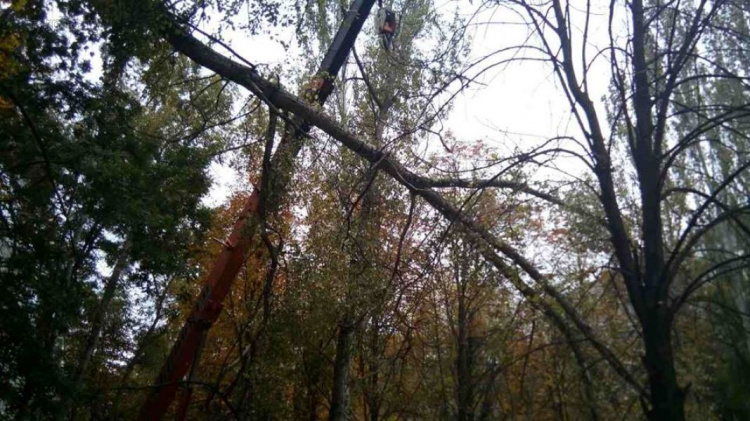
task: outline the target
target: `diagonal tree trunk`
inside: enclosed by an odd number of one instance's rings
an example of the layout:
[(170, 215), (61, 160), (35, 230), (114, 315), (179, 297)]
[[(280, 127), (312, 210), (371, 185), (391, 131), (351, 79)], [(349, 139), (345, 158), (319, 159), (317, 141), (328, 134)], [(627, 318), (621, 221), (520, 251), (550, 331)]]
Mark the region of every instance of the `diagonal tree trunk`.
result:
[(128, 256), (129, 248), (129, 243), (125, 242), (121, 247), (118, 253), (118, 256), (110, 276), (107, 278), (101, 300), (91, 316), (91, 327), (84, 347), (78, 360), (72, 379), (73, 384), (77, 387), (91, 360), (98, 344), (106, 317), (119, 285), (123, 273), (127, 267), (129, 262)]
[(347, 315), (339, 326), (334, 364), (334, 371), (331, 406), (329, 414), (329, 421), (342, 421), (347, 419), (348, 403), (348, 381), (352, 352), (352, 346), (353, 338), (356, 327), (353, 321)]
[(456, 368), (456, 404), (457, 408), (456, 417), (457, 421), (473, 421), (474, 381), (473, 370), (475, 363), (475, 355), (473, 343), (476, 339), (471, 336), (472, 313), (471, 302), (468, 295), (468, 281), (458, 268), (455, 268), (454, 273), (457, 291), (458, 307), (456, 320), (457, 328), (457, 355), (455, 364)]

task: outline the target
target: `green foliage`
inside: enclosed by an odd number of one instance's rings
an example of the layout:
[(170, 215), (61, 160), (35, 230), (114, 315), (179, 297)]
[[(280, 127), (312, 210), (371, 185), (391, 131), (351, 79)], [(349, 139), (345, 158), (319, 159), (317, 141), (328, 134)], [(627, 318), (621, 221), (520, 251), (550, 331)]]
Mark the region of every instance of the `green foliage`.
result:
[[(164, 277), (184, 272), (188, 246), (196, 241), (207, 227), (209, 212), (199, 202), (212, 183), (206, 170), (215, 152), (223, 147), (222, 130), (213, 127), (230, 116), (231, 94), (217, 80), (201, 78), (199, 72), (184, 59), (170, 59), (168, 51), (150, 51), (146, 82), (148, 102), (140, 102), (137, 93), (118, 77), (127, 62), (98, 82), (91, 71), (90, 56), (104, 50), (104, 64), (125, 59), (112, 48), (97, 49), (95, 42), (115, 47), (112, 39), (104, 36), (95, 15), (81, 2), (53, 4), (29, 0), (5, 11), (0, 27), (0, 36), (12, 57), (0, 77), (0, 96), (3, 101), (0, 123), (0, 188), (2, 192), (0, 238), (0, 340), (3, 344), (0, 359), (0, 396), (5, 412), (21, 418), (59, 417), (68, 401), (83, 385), (70, 383), (96, 307), (100, 306), (98, 292), (106, 278), (101, 264), (113, 265), (122, 248), (127, 247), (127, 267), (123, 279), (117, 280), (117, 299), (104, 310), (108, 313), (101, 351), (111, 360), (122, 360), (133, 346), (127, 339), (137, 324), (129, 314), (142, 306), (127, 299), (135, 290), (149, 297)], [(96, 365), (82, 380), (93, 388), (101, 388), (99, 372), (113, 371), (109, 363)]]
[[(212, 185), (208, 167), (234, 149), (233, 159), (276, 204), (257, 220), (259, 232), (206, 343), (193, 377), (189, 416), (253, 419), (318, 419), (332, 416), (334, 406), (351, 419), (539, 419), (632, 418), (647, 399), (613, 371), (587, 335), (593, 331), (637, 382), (645, 382), (643, 324), (636, 318), (618, 266), (597, 180), (599, 173), (536, 184), (542, 190), (564, 193), (552, 211), (530, 196), (523, 184), (547, 175), (527, 168), (564, 170), (546, 157), (571, 152), (562, 147), (525, 156), (455, 139), (440, 126), (454, 98), (446, 87), (455, 82), (463, 89), (471, 82), (462, 72), (470, 41), (464, 19), (430, 0), (397, 0), (386, 4), (400, 14), (401, 28), (392, 50), (383, 50), (371, 25), (366, 25), (325, 109), (360, 139), (409, 166), (443, 181), (466, 176), (471, 182), (488, 174), (515, 187), (506, 189), (439, 187), (442, 198), (503, 244), (491, 247), (501, 263), (488, 264), (487, 245), (458, 220), (446, 220), (426, 203), (387, 178), (380, 167), (314, 131), (297, 160), (280, 164), (273, 183), (259, 183), (270, 113), (258, 99), (244, 102), (236, 87), (200, 68), (165, 42), (166, 10), (189, 31), (214, 27), (218, 40), (228, 28), (275, 37), (277, 28), (294, 25), (299, 45), (306, 53), (301, 69), (276, 69), (291, 81), (315, 70), (348, 5), (342, 1), (164, 1), (0, 1), (0, 344), (0, 419), (133, 419), (166, 356), (246, 197), (237, 193), (226, 206), (211, 211), (200, 202)], [(698, 50), (708, 59), (689, 58), (672, 102), (664, 149), (671, 151), (697, 128), (723, 118), (688, 144), (666, 172), (662, 199), (665, 250), (677, 243), (686, 224), (704, 228), (728, 209), (745, 210), (750, 182), (746, 170), (724, 189), (719, 182), (747, 163), (748, 93), (744, 76), (750, 42), (747, 10), (731, 5), (719, 10)], [(747, 211), (739, 211), (702, 235), (667, 287), (669, 306), (698, 279), (701, 292), (691, 295), (672, 326), (679, 383), (693, 383), (688, 396), (688, 415), (744, 419), (749, 416), (750, 343)], [(635, 152), (624, 141), (633, 125), (620, 114), (631, 106), (613, 86), (609, 102), (614, 195), (635, 273), (643, 271), (643, 214), (630, 168)], [(685, 6), (684, 16), (668, 4), (647, 34), (648, 79), (663, 89), (663, 44), (686, 37), (694, 6)], [(273, 148), (281, 149), (295, 128), (281, 115)], [(535, 279), (503, 247), (524, 255), (542, 275)], [(716, 191), (716, 200), (699, 219), (690, 221), (697, 204)], [(552, 291), (573, 305), (585, 328), (576, 326)], [(274, 191), (291, 178), (290, 192)]]
[[(733, 76), (744, 74), (746, 70), (743, 65), (750, 47), (750, 14), (741, 7), (725, 7), (713, 17), (713, 24), (719, 29), (710, 33), (705, 40), (705, 49), (710, 61), (695, 60), (688, 68), (686, 77), (695, 78), (679, 89), (677, 109), (680, 113), (674, 124), (675, 134), (689, 137), (690, 130), (712, 120), (723, 120), (721, 124), (704, 132), (680, 159), (676, 179), (694, 190), (704, 191), (714, 195), (719, 206), (711, 207), (707, 212), (706, 219), (719, 218), (731, 212), (736, 214), (702, 237), (699, 252), (695, 253), (690, 275), (702, 274), (702, 281), (711, 284), (709, 288), (697, 297), (708, 321), (713, 327), (708, 341), (694, 344), (706, 351), (716, 353), (718, 359), (704, 368), (709, 374), (712, 390), (707, 391), (715, 402), (715, 412), (724, 419), (743, 419), (750, 416), (748, 402), (750, 387), (747, 380), (750, 357), (749, 319), (747, 311), (750, 305), (750, 274), (746, 258), (750, 245), (750, 239), (746, 228), (749, 221), (746, 212), (736, 212), (748, 203), (748, 172), (741, 172), (722, 188), (721, 181), (729, 178), (737, 168), (747, 163), (746, 153), (750, 148), (746, 134), (750, 125), (750, 119), (741, 111), (750, 100), (745, 84), (740, 78)], [(669, 201), (678, 215), (691, 205), (691, 197), (687, 196)], [(716, 79), (702, 77), (713, 73), (727, 75)], [(734, 262), (725, 263), (728, 255)]]

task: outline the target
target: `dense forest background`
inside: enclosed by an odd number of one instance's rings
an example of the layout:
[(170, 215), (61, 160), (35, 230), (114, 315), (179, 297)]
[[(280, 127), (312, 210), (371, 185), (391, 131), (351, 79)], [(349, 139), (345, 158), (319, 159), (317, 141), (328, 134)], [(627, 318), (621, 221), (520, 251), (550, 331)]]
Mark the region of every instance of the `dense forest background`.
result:
[[(179, 419), (408, 420), (750, 419), (750, 6), (745, 0), (498, 0), (436, 3), (432, 0), (387, 0), (374, 6), (323, 107), (316, 102), (316, 71), (350, 6), (346, 1), (255, 0), (0, 0), (0, 419), (151, 419), (144, 406), (169, 384), (159, 382), (174, 366), (170, 351), (185, 345), (181, 329), (202, 329), (165, 415)], [(457, 99), (488, 88), (496, 75), (517, 66), (537, 69), (554, 89), (544, 90), (567, 117), (565, 126), (536, 137), (506, 131), (501, 142), (468, 137), (447, 122)], [(210, 302), (211, 318), (195, 318), (197, 300), (216, 291), (211, 275), (231, 254), (240, 267), (221, 304)], [(247, 35), (245, 50), (268, 38), (293, 59), (275, 67), (241, 57), (232, 47), (237, 33)], [(217, 167), (231, 168), (241, 179), (223, 204), (208, 206)], [(384, 40), (373, 20), (378, 8), (396, 11), (400, 26), (392, 42)], [(496, 26), (513, 27), (515, 36), (482, 39), (483, 54), (476, 55), (478, 31)], [(500, 94), (494, 101), (506, 105), (522, 99)], [(542, 109), (528, 119), (547, 120)]]

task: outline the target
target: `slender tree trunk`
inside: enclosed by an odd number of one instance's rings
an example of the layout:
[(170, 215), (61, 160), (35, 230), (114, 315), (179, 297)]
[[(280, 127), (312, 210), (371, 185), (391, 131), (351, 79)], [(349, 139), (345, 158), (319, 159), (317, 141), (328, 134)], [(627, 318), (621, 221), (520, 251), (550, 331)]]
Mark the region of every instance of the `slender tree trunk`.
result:
[(98, 305), (91, 318), (91, 328), (89, 333), (83, 350), (80, 355), (76, 369), (72, 378), (73, 383), (77, 388), (90, 362), (99, 340), (105, 319), (115, 295), (123, 272), (126, 268), (128, 264), (128, 252), (129, 246), (127, 242), (120, 249), (114, 268), (105, 285), (102, 297)]
[(380, 350), (379, 344), (380, 334), (380, 323), (376, 317), (371, 328), (370, 343), (370, 353), (368, 365), (369, 387), (367, 402), (369, 409), (369, 421), (379, 421), (381, 396), (378, 389), (379, 383), (379, 378), (380, 366), (378, 358)]
[(75, 419), (77, 410), (74, 404), (75, 394), (80, 389), (82, 378), (93, 356), (99, 341), (106, 316), (113, 300), (119, 284), (122, 273), (126, 268), (128, 264), (128, 256), (129, 244), (126, 242), (120, 249), (112, 272), (106, 281), (102, 297), (91, 317), (91, 328), (87, 337), (85, 345), (79, 357), (78, 363), (72, 376), (71, 381), (73, 385), (73, 393), (65, 400), (64, 407), (70, 419)]
[(473, 356), (470, 334), (470, 318), (466, 297), (465, 284), (459, 284), (458, 309), (458, 328), (456, 369), (457, 377), (456, 393), (457, 405), (457, 421), (468, 421), (473, 419), (472, 407), (473, 393), (473, 381), (472, 376)]
[(341, 421), (346, 419), (346, 414), (348, 395), (348, 379), (351, 357), (353, 335), (355, 331), (355, 327), (348, 317), (340, 324), (336, 348), (336, 353), (334, 365), (334, 377), (332, 398), (329, 416), (329, 421)]
[[(330, 412), (329, 421), (339, 421), (347, 418), (348, 398), (348, 381), (352, 351), (352, 344), (359, 322), (355, 322), (356, 316), (349, 313), (344, 316), (343, 321), (339, 324), (339, 328), (334, 365), (334, 379)], [(368, 178), (361, 200), (361, 208), (355, 218), (355, 231), (359, 240), (354, 241), (366, 241), (364, 249), (379, 250), (379, 247), (373, 247), (374, 244), (379, 244), (379, 233), (374, 228), (377, 223), (377, 217), (373, 214), (376, 210), (378, 198), (380, 194), (377, 185), (377, 170), (372, 169), (367, 172)], [(380, 145), (383, 134), (385, 119), (393, 101), (388, 101), (386, 105), (380, 107), (379, 112), (376, 117), (374, 143)], [(368, 272), (369, 266), (366, 256), (358, 256), (352, 260), (350, 267), (350, 282), (355, 277)], [(376, 409), (370, 413), (377, 419), (379, 411)], [(360, 250), (353, 253), (364, 253)]]

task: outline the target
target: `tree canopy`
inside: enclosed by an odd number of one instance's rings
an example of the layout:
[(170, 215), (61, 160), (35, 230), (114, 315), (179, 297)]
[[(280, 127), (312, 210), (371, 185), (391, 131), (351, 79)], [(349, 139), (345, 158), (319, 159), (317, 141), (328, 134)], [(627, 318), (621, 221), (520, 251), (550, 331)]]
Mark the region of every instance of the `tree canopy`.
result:
[[(506, 419), (747, 419), (750, 415), (750, 60), (750, 7), (743, 0), (585, 0), (506, 0), (438, 3), (431, 0), (344, 1), (202, 0), (120, 2), (108, 0), (0, 0), (0, 393), (0, 419), (273, 419), (384, 420), (407, 419), (483, 420)], [(550, 108), (527, 107), (522, 121), (510, 121), (501, 111), (523, 106), (527, 98), (542, 98)], [(487, 124), (461, 113), (471, 103)], [(520, 79), (499, 83), (508, 74)]]

